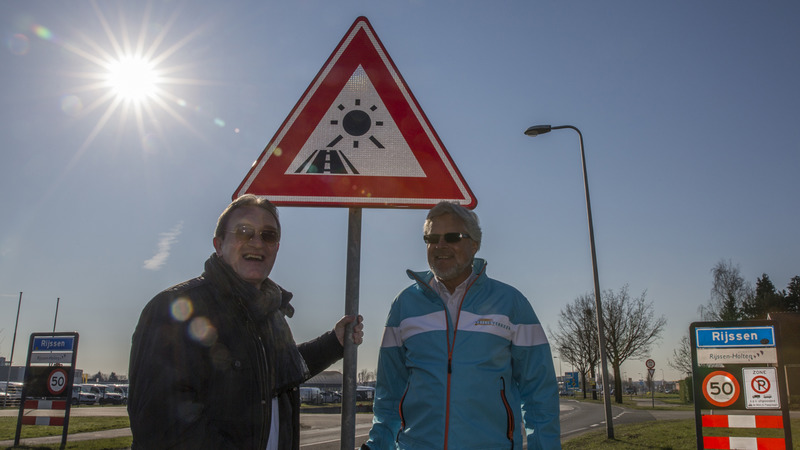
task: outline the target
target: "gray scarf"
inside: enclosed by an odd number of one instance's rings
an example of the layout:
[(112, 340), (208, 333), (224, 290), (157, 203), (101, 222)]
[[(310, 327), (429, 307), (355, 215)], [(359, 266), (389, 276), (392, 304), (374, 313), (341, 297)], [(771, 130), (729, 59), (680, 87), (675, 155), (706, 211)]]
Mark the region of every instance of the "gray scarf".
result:
[(289, 304), (292, 294), (284, 290), (270, 279), (264, 280), (260, 290), (240, 278), (231, 267), (214, 253), (206, 262), (204, 276), (212, 280), (219, 287), (238, 300), (248, 316), (248, 320), (252, 320), (261, 336), (267, 358), (271, 392), (276, 396), (298, 386), (309, 378), (309, 370), (297, 347), (285, 317), (291, 317), (295, 309)]

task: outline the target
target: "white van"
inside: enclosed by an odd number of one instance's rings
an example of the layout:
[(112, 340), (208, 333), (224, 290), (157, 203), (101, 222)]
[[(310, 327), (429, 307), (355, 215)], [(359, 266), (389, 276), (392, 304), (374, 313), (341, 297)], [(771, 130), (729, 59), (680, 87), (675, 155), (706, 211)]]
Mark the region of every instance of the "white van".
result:
[(71, 397), (71, 402), (73, 406), (80, 405), (94, 405), (97, 401), (97, 396), (90, 392), (83, 391), (80, 384), (73, 385), (73, 389)]
[(301, 403), (304, 403), (317, 405), (322, 403), (322, 399), (321, 392), (320, 388), (312, 387), (300, 387), (300, 397)]

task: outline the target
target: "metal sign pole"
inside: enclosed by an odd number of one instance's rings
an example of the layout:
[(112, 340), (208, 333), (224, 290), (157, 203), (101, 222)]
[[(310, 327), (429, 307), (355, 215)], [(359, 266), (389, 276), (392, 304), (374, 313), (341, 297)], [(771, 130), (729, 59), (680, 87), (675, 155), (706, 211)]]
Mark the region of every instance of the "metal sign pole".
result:
[(21, 306), (21, 301), (23, 292), (20, 292), (17, 312), (14, 333), (12, 340), (12, 346), (10, 354), (10, 359), (8, 364), (8, 368), (6, 380), (6, 395), (3, 402), (3, 407), (7, 406), (8, 399), (10, 392), (9, 384), (10, 382), (11, 371), (13, 368), (13, 363), (15, 344), (17, 332), (19, 317)]
[(59, 306), (60, 302), (60, 298), (61, 297), (57, 298), (57, 304), (56, 304), (54, 320), (53, 331), (55, 333)]
[[(341, 418), (341, 437), (340, 441), (342, 450), (351, 450), (355, 448), (355, 425), (357, 382), (357, 347), (350, 338), (355, 321), (347, 326), (344, 343), (343, 392)], [(347, 253), (346, 274), (345, 315), (358, 315), (359, 307), (360, 261), (362, 208), (349, 208), (349, 215)]]

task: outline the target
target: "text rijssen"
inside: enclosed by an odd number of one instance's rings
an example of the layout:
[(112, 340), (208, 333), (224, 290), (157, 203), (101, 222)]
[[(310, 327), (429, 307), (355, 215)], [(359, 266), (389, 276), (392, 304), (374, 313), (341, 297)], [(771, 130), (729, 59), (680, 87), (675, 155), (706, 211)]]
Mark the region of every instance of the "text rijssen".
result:
[(66, 341), (62, 340), (41, 339), (37, 347), (41, 349), (51, 350), (54, 349), (59, 349), (66, 348), (68, 343)]
[(758, 342), (759, 340), (758, 334), (754, 332), (750, 333), (736, 333), (724, 331), (715, 331), (711, 333), (711, 338), (713, 342), (727, 343), (733, 341), (749, 341)]

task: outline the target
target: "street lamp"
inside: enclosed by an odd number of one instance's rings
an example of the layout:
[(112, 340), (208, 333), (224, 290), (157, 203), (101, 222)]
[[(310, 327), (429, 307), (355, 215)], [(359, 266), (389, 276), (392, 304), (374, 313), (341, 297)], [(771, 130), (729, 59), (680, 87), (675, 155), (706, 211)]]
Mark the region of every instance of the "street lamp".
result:
[(559, 377), (562, 376), (563, 376), (563, 372), (561, 370), (561, 359), (557, 356), (553, 356), (554, 359), (559, 359)]
[(607, 427), (607, 436), (610, 440), (614, 438), (610, 398), (609, 377), (607, 365), (606, 344), (604, 329), (604, 321), (602, 311), (601, 293), (599, 283), (593, 226), (588, 180), (583, 140), (581, 132), (577, 127), (569, 125), (558, 126), (544, 125), (534, 125), (525, 130), (525, 135), (533, 137), (550, 132), (552, 130), (569, 128), (577, 132), (579, 139), (584, 184), (590, 242), (590, 246), (593, 271), (596, 311), (596, 318), (598, 329), (598, 339), (601, 362), (602, 380), (604, 396), (605, 415)]

